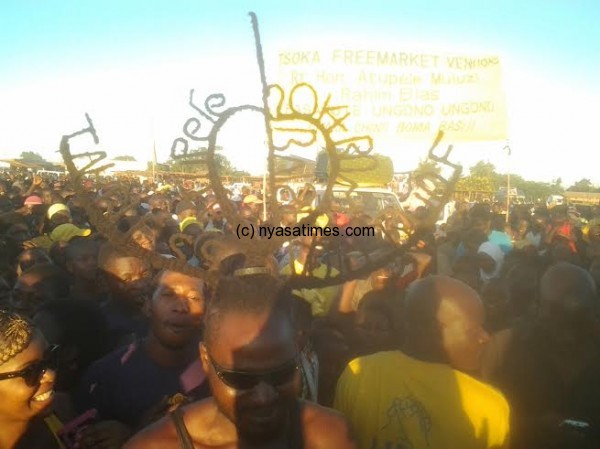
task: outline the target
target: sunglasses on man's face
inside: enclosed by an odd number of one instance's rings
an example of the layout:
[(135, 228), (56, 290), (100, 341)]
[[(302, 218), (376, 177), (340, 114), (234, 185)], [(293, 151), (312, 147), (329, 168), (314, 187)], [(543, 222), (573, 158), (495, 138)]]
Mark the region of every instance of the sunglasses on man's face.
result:
[(23, 378), (27, 386), (32, 387), (38, 386), (44, 374), (49, 370), (56, 370), (58, 366), (58, 359), (59, 345), (52, 345), (46, 353), (43, 359), (35, 361), (26, 367), (18, 371), (0, 373), (0, 380), (10, 379), (19, 377)]
[(280, 387), (292, 381), (298, 369), (297, 357), (293, 358), (277, 368), (261, 373), (245, 371), (232, 370), (226, 369), (220, 366), (209, 356), (208, 358), (213, 366), (218, 377), (228, 386), (237, 390), (249, 390), (257, 386), (259, 383), (264, 382), (274, 387)]

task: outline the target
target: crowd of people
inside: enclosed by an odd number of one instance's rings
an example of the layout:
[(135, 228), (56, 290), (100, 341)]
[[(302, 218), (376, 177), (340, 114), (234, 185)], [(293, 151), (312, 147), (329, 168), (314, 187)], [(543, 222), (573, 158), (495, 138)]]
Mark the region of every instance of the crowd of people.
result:
[[(261, 267), (248, 266), (246, 253), (213, 192), (175, 179), (162, 186), (130, 179), (84, 179), (76, 186), (68, 179), (45, 179), (6, 171), (0, 178), (0, 449), (73, 448), (321, 448), (325, 449), (486, 448), (549, 449), (600, 447), (600, 302), (600, 206), (585, 223), (570, 214), (568, 206), (515, 206), (507, 217), (496, 204), (459, 204), (443, 226), (435, 225), (435, 213), (423, 206), (409, 216), (382, 211), (383, 218), (367, 214), (358, 203), (344, 209), (336, 200), (316, 221), (316, 226), (374, 226), (377, 235), (354, 237), (340, 234), (337, 244), (351, 266), (361, 266), (369, 249), (401, 244), (409, 234), (414, 245), (365, 275), (332, 285), (294, 288), (286, 281), (296, 272), (322, 280), (344, 270), (338, 259), (330, 254), (322, 234), (288, 238)], [(281, 202), (277, 211), (266, 211), (262, 191), (245, 187), (228, 198), (241, 219), (258, 226), (294, 227), (314, 206), (310, 191)], [(155, 255), (166, 264), (157, 268), (155, 258), (143, 255)], [(125, 235), (127, 245), (112, 235)]]

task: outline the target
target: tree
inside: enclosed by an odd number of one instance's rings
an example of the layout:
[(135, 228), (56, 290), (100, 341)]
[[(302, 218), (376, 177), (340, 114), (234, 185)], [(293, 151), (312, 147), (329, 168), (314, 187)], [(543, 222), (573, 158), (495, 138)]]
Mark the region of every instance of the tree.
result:
[(36, 163), (43, 163), (47, 162), (42, 156), (37, 153), (30, 151), (25, 151), (20, 154), (20, 159), (25, 162)]
[[(488, 193), (497, 194), (501, 188), (507, 188), (507, 178), (506, 174), (496, 172), (496, 168), (492, 163), (484, 161), (480, 161), (470, 169), (470, 176), (462, 177), (456, 187), (456, 192), (466, 193), (470, 196), (474, 193)], [(562, 179), (558, 178), (549, 183), (525, 180), (522, 176), (515, 174), (511, 174), (510, 179), (510, 184), (511, 188), (516, 188), (519, 193), (525, 196), (526, 201), (532, 201), (543, 200), (553, 194), (562, 194), (564, 190), (562, 186)]]
[(417, 167), (413, 172), (413, 176), (418, 177), (426, 175), (431, 173), (436, 174), (440, 174), (440, 167), (435, 161), (428, 159), (421, 159)]
[(496, 168), (491, 162), (480, 161), (470, 168), (470, 175), (475, 177), (484, 178), (488, 178), (493, 179), (496, 175)]
[(567, 189), (567, 191), (580, 192), (595, 192), (596, 190), (595, 186), (592, 183), (589, 179), (585, 178), (584, 178), (576, 182), (575, 183)]
[(490, 178), (486, 177), (472, 176), (468, 176), (460, 179), (457, 184), (455, 188), (457, 191), (466, 192), (476, 192), (492, 194), (496, 191), (496, 187)]
[(564, 187), (562, 186), (562, 182), (563, 182), (561, 177), (557, 177), (559, 178), (554, 179), (551, 184), (552, 187), (560, 191), (561, 193), (564, 189)]
[[(207, 162), (208, 156), (208, 150), (205, 148), (200, 148), (190, 151), (186, 157), (182, 157), (168, 162), (172, 171), (187, 173), (201, 173), (206, 174), (208, 171), (208, 166)], [(237, 170), (231, 163), (226, 156), (218, 152), (221, 148), (217, 147), (214, 155), (214, 159), (217, 166), (218, 173), (222, 176), (249, 176), (249, 172)]]
[(502, 185), (502, 177), (497, 173), (494, 165), (489, 162), (480, 161), (470, 168), (470, 175), (461, 177), (455, 188), (457, 192), (461, 192), (465, 199), (470, 200), (486, 200), (491, 199), (498, 190), (499, 186)]
[(126, 156), (118, 156), (112, 159), (115, 161), (131, 161), (135, 162), (137, 160), (132, 156), (124, 155)]

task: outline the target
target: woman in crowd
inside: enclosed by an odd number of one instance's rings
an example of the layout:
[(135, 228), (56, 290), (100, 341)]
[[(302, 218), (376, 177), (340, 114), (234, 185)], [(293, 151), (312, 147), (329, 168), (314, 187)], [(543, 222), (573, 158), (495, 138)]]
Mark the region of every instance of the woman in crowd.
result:
[(40, 332), (27, 320), (15, 314), (0, 309), (0, 449), (10, 449), (17, 448), (30, 449), (39, 447), (51, 449), (60, 446), (51, 428), (56, 422), (56, 418), (50, 413), (54, 395), (56, 348), (50, 347)]

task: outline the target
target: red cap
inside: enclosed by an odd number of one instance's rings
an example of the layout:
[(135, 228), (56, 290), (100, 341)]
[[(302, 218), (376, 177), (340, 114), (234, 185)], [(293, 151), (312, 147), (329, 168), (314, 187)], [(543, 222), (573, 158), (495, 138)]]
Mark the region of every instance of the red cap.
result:
[(24, 203), (24, 205), (39, 205), (43, 204), (43, 202), (41, 198), (35, 195), (33, 195), (28, 197), (27, 197)]
[(337, 213), (333, 214), (335, 215), (334, 219), (336, 227), (343, 227), (348, 225), (350, 221), (350, 220), (349, 216), (343, 213)]

